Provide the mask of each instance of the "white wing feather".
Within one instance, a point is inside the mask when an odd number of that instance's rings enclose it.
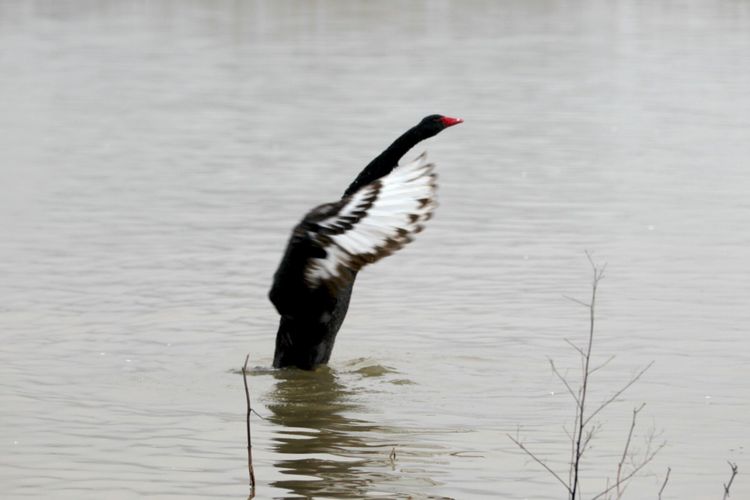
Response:
[[[307,266],[305,277],[309,285],[317,286],[324,281],[336,282],[346,270],[357,271],[366,264],[372,263],[396,251],[412,240],[413,235],[420,231],[424,222],[429,219],[436,207],[436,176],[433,164],[427,163],[426,152],[413,161],[394,168],[391,173],[363,187],[345,199],[344,203],[336,213],[317,222],[318,231],[309,230],[309,235],[326,250],[325,258],[312,258]]]

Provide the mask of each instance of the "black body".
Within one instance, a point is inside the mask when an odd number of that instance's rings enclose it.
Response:
[[[276,342],[273,367],[295,366],[304,369],[313,369],[316,365],[328,363],[337,334],[345,318],[357,272],[352,270],[345,270],[344,278],[336,283],[325,283],[310,289],[304,278],[304,270],[310,257],[325,257],[327,251],[316,245],[308,235],[308,230],[315,230],[315,213],[327,210],[327,204],[313,210],[295,227],[282,260],[275,274],[269,298],[281,316]],[[397,139],[385,150],[366,166],[344,193],[345,198],[372,182],[388,174],[397,166],[400,159],[416,144],[435,135],[448,126],[461,121],[431,114]]]

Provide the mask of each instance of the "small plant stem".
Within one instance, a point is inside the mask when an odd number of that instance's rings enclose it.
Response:
[[[644,402],[640,407],[633,409],[631,423],[624,448],[622,456],[618,464],[616,479],[616,495],[617,500],[621,500],[624,490],[622,480],[622,472],[625,461],[627,457],[636,423],[638,413],[644,408],[645,404]]]
[[[580,481],[579,478],[581,458],[584,450],[582,445],[584,432],[584,427],[588,420],[584,418],[584,414],[587,392],[588,380],[590,373],[590,361],[593,344],[593,340],[595,325],[595,317],[596,295],[598,284],[603,276],[603,270],[599,270],[593,262],[588,252],[587,255],[592,266],[594,275],[592,286],[592,292],[591,301],[589,305],[589,320],[590,325],[588,342],[585,353],[581,389],[578,404],[579,408],[577,412],[578,416],[577,427],[575,431],[575,448],[573,468],[573,483],[570,489],[570,500],[575,500]]]
[[[731,469],[731,474],[729,482],[724,484],[724,493],[723,500],[727,500],[730,495],[730,489],[734,480],[738,473],[738,468],[737,464],[730,461],[727,461]]]
[[[242,370],[244,387],[245,391],[247,411],[246,416],[247,444],[248,460],[249,483],[251,488],[251,497],[254,496],[256,483],[255,478],[253,464],[252,452],[251,435],[250,418],[252,411],[248,386],[247,379],[247,366],[249,359],[249,353],[246,357]]]
[[[567,483],[542,460],[529,450],[519,441],[513,437],[509,434],[506,435],[512,441],[523,451],[531,458],[538,463],[543,467],[564,486],[567,491],[571,494],[571,491]]]
[[[662,494],[666,487],[670,476],[671,471],[671,467],[669,467],[668,466],[666,475],[658,494],[658,500],[662,500]]]

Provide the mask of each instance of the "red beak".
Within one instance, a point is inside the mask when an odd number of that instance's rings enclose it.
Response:
[[[463,119],[459,118],[445,117],[444,115],[441,120],[445,127],[449,127],[458,124],[463,123]]]

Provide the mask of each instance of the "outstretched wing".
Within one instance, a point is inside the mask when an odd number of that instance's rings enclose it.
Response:
[[[387,175],[367,185],[336,203],[323,205],[311,211],[301,223],[310,238],[325,252],[325,256],[310,258],[305,269],[305,280],[309,286],[316,287],[324,282],[336,286],[345,283],[353,272],[357,272],[363,267],[397,251],[412,240],[414,234],[422,230],[424,222],[430,218],[436,206],[436,177],[433,164],[427,162],[425,152],[412,162],[396,167]]]

